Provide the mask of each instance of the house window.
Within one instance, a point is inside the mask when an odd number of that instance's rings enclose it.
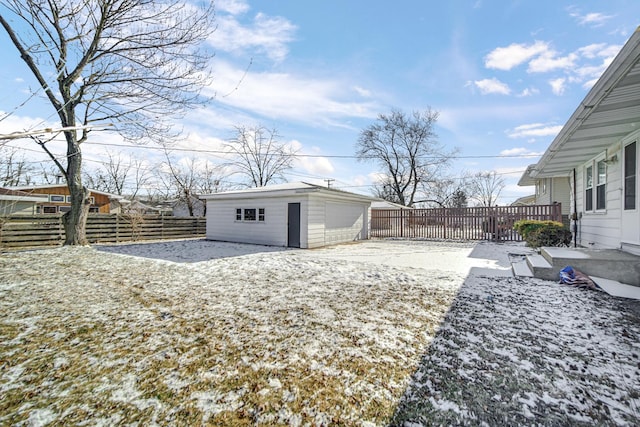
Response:
[[[585,211],[593,211],[593,165],[588,165],[585,170]]]
[[[58,206],[43,206],[42,209],[42,213],[47,214],[55,214],[58,212],[57,207]]]
[[[88,199],[90,204],[93,204],[91,205],[95,204],[95,198],[94,196],[90,196]]]
[[[68,195],[66,197],[66,203],[71,203],[71,197],[72,196]]]
[[[60,206],[59,208],[59,212],[63,213],[71,211],[71,206]]]
[[[263,208],[259,208],[258,211],[258,221],[264,222],[265,220],[265,209]]]
[[[242,219],[242,209],[238,208],[237,210],[236,208],[236,221],[241,221]]]
[[[99,213],[99,207],[95,206],[91,206],[89,209],[89,213]]]
[[[606,207],[606,164],[604,158],[596,163],[597,171],[596,201],[596,210],[604,210]]]
[[[49,199],[50,202],[63,203],[65,202],[65,196],[63,195],[51,195],[50,194]]]
[[[256,221],[256,209],[254,208],[250,208],[252,209],[244,209],[244,215],[243,217],[244,221]]]
[[[636,209],[636,183],[637,165],[636,142],[634,142],[624,147],[624,210],[632,210]]]

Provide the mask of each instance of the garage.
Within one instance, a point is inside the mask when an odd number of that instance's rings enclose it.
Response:
[[[207,203],[206,224],[206,235],[209,240],[226,241],[303,248],[313,248],[341,243],[369,239],[370,207],[375,198],[303,182],[295,182],[241,190],[218,193],[200,196]]]

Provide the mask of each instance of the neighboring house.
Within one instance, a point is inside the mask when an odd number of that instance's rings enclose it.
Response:
[[[375,199],[371,204],[371,209],[374,210],[387,210],[391,209],[395,210],[404,209],[414,209],[411,207],[409,207],[381,199]]]
[[[409,207],[381,199],[376,199],[371,204],[371,229],[376,230],[386,230],[391,229],[393,223],[397,221],[397,216],[403,214],[399,211],[408,209],[413,210],[413,207]]]
[[[560,203],[563,222],[569,224],[569,217],[571,213],[571,188],[569,176],[551,177],[533,178],[532,175],[536,169],[537,165],[529,165],[517,184],[520,186],[535,186],[535,200],[533,204],[538,205],[548,205],[556,203]]]
[[[36,195],[21,191],[0,187],[0,216],[19,215],[36,215],[38,204],[46,203],[48,200],[48,196],[44,195]]]
[[[635,254],[640,254],[640,201],[638,195],[640,187],[640,151],[637,146],[640,141],[640,28],[634,33],[577,108],[536,165],[530,169],[529,176],[534,180],[555,179],[568,180],[571,198],[569,205],[577,244],[586,247],[620,249]]]
[[[512,201],[511,206],[528,206],[535,205],[536,203],[536,194],[532,195],[523,196],[517,199],[513,202]]]
[[[206,209],[205,208],[205,202],[199,198],[194,196],[190,196],[193,209],[193,215],[190,214],[187,204],[185,200],[176,200],[172,205],[172,215],[176,217],[187,217],[192,216],[197,217],[201,217],[205,216]]]
[[[301,182],[296,182],[235,191],[224,192],[200,196],[207,202],[206,225],[206,235],[208,239],[214,240],[306,248],[312,248],[369,238],[370,205],[374,199],[370,197]]]
[[[12,190],[16,190],[35,195],[46,195],[48,199],[37,203],[37,214],[54,214],[63,213],[69,211],[71,207],[70,193],[66,184],[50,184],[47,185],[10,187]],[[90,189],[90,204],[89,213],[120,213],[122,209],[123,196],[103,192]]]
[[[171,214],[171,208],[160,205],[154,206],[144,203],[139,200],[125,201],[127,200],[121,200],[122,206],[122,213],[130,214],[149,215],[160,215]]]

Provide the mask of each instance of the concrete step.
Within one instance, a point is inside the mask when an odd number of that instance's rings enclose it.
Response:
[[[519,277],[534,277],[533,273],[529,267],[525,259],[522,260],[513,262],[511,263],[512,269],[514,276]]]
[[[555,280],[559,271],[565,267],[570,266],[590,276],[594,276],[601,277],[616,281],[634,286],[640,286],[640,257],[617,250],[609,249],[561,248],[548,247],[542,247],[541,252],[542,256],[552,265],[555,277],[553,279]],[[533,270],[537,278],[536,270]]]
[[[544,256],[537,254],[531,254],[526,256],[526,261],[527,265],[535,277],[547,280],[551,280],[554,281],[558,279],[558,272],[553,267],[547,260]]]

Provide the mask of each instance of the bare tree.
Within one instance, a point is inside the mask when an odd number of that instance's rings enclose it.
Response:
[[[233,157],[232,161],[227,164],[228,168],[245,176],[248,180],[248,187],[261,187],[271,183],[279,182],[285,180],[283,173],[292,168],[292,165],[296,151],[290,146],[280,142],[277,130],[270,130],[262,126],[236,126],[236,136],[225,145]]]
[[[84,176],[85,181],[89,187],[97,190],[120,195],[127,195],[132,198],[135,198],[140,189],[149,182],[151,173],[145,167],[141,160],[125,156],[121,153],[115,153],[107,152],[106,154],[108,161],[101,163],[101,167],[91,171],[85,171]]]
[[[46,145],[52,138],[35,138],[44,151],[49,155],[65,177],[71,196],[72,209],[63,216],[67,245],[86,244],[85,231],[89,205],[89,192],[82,182],[82,144],[89,140],[89,135],[94,126],[108,124],[126,138],[139,141],[167,138],[172,132],[168,122],[157,117],[178,116],[194,105],[201,103],[200,90],[211,78],[207,68],[210,56],[197,47],[210,35],[214,16],[213,1],[202,7],[179,0],[142,1],[138,0],[70,0],[66,1],[38,0],[0,0],[0,23],[58,117],[66,143],[66,161],[59,161]]]
[[[430,181],[424,182],[421,191],[425,198],[417,201],[415,203],[423,203],[431,206],[436,205],[443,208],[458,208],[467,206],[467,202],[465,186],[464,182],[458,179],[450,178],[440,178]]]
[[[26,161],[24,155],[19,154],[18,150],[12,147],[0,146],[0,186],[8,186],[29,185],[32,181],[33,166]]]
[[[188,210],[189,216],[193,216],[196,212],[196,205],[198,202],[198,195],[214,193],[221,191],[224,187],[221,167],[212,164],[205,159],[196,159],[195,157],[178,159],[171,156],[169,152],[165,152],[165,161],[157,168],[159,180],[165,188],[166,194],[184,204]]]
[[[470,198],[477,201],[480,206],[489,207],[495,206],[500,195],[505,186],[504,178],[494,171],[488,171],[486,172],[478,172],[467,178],[467,184]]]
[[[436,136],[433,129],[439,114],[429,108],[423,112],[415,111],[409,116],[399,110],[394,110],[389,114],[380,114],[376,122],[362,131],[358,139],[356,155],[360,161],[374,161],[382,168],[386,177],[383,183],[384,193],[388,196],[387,200],[411,207],[415,202],[421,183],[432,180],[440,174],[449,164],[452,157],[457,150],[448,151],[435,140]]]
[[[85,170],[84,178],[89,188],[114,194],[122,195],[125,187],[127,177],[129,174],[131,166],[127,161],[123,159],[121,153],[112,154],[110,151],[107,154],[108,161],[102,163],[102,166],[90,172]]]

